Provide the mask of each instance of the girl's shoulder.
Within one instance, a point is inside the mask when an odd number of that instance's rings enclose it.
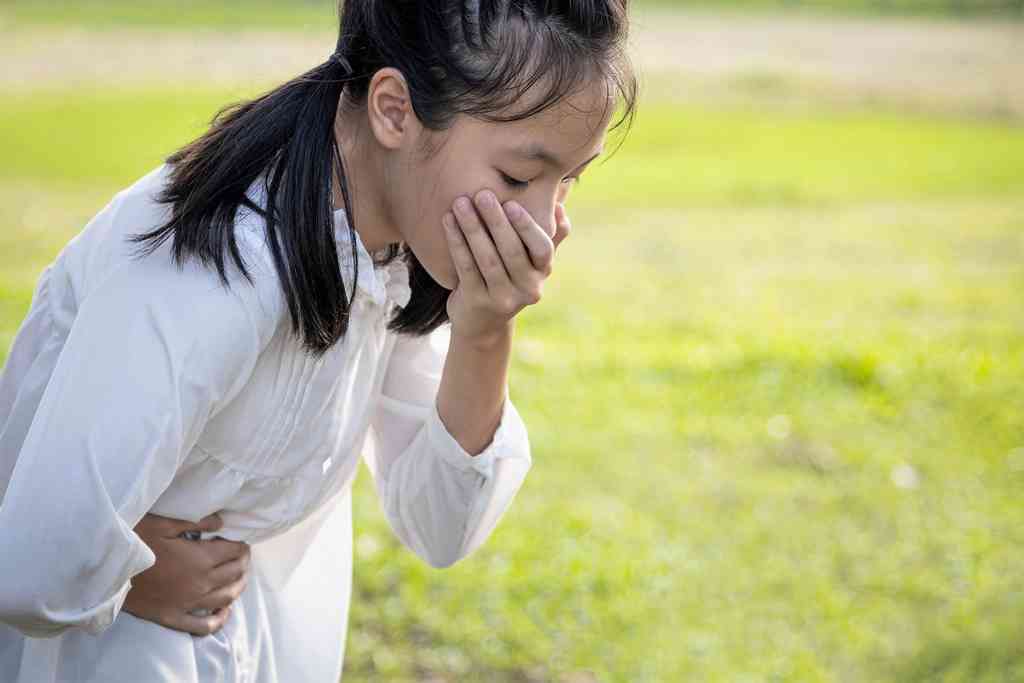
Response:
[[[189,257],[179,265],[173,257],[173,239],[169,236],[146,253],[141,253],[142,245],[131,240],[130,236],[154,230],[171,218],[171,207],[157,200],[169,176],[169,165],[162,164],[116,194],[63,249],[57,259],[74,293],[73,298],[80,302],[109,280],[119,285],[136,287],[166,301],[178,297],[186,297],[194,303],[197,311],[214,312],[219,309],[242,306],[264,334],[271,336],[284,317],[286,306],[267,239],[265,222],[260,214],[241,206],[234,220],[233,233],[239,253],[251,279],[251,285],[238,269],[229,251],[225,248],[224,263],[228,286],[224,285],[214,265],[202,263],[198,257]],[[254,187],[249,198],[259,200],[259,191]]]

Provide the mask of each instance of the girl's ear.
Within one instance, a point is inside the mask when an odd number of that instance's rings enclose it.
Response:
[[[398,149],[405,142],[417,136],[421,125],[412,107],[408,87],[404,77],[400,71],[392,67],[379,69],[372,77],[368,89],[366,104],[369,125],[377,142],[387,149]]]

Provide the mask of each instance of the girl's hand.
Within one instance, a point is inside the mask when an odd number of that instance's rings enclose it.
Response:
[[[551,274],[555,250],[570,232],[570,224],[562,202],[556,204],[554,234],[550,234],[540,227],[522,206],[513,201],[500,204],[492,191],[482,189],[473,200],[461,196],[454,203],[453,211],[446,214],[443,220],[449,248],[460,281],[449,298],[447,307],[453,333],[474,339],[486,340],[508,333],[513,317],[526,306],[540,302],[543,281]]]
[[[204,518],[197,524],[147,513],[134,529],[156,556],[156,564],[134,577],[122,608],[135,616],[177,630],[197,635],[209,635],[219,630],[227,620],[232,602],[239,597],[247,582],[250,557],[249,544],[219,539],[203,541],[189,540],[188,536],[204,531],[211,532],[221,528],[222,522],[217,513]],[[209,610],[207,615],[202,615],[201,610]],[[199,614],[190,614],[195,609]]]

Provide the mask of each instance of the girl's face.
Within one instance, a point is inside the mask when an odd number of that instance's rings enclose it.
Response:
[[[536,115],[520,121],[494,123],[460,115],[450,129],[438,133],[418,126],[387,164],[385,189],[388,212],[396,230],[431,276],[445,288],[454,289],[458,281],[443,229],[442,218],[459,196],[473,197],[479,190],[491,189],[501,202],[516,200],[551,237],[555,234],[555,205],[564,200],[571,185],[602,149],[611,111],[603,84],[596,83]]]

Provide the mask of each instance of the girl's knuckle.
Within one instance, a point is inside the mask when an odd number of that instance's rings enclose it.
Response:
[[[198,563],[201,570],[205,571],[209,571],[215,567],[218,563],[215,556],[210,553],[205,553],[201,555]]]
[[[526,251],[522,248],[517,249],[513,247],[509,247],[503,254],[502,258],[509,266],[518,267],[527,260]]]
[[[495,256],[491,255],[485,255],[481,260],[481,264],[482,268],[486,271],[492,271],[496,270],[499,265],[499,261]]]

